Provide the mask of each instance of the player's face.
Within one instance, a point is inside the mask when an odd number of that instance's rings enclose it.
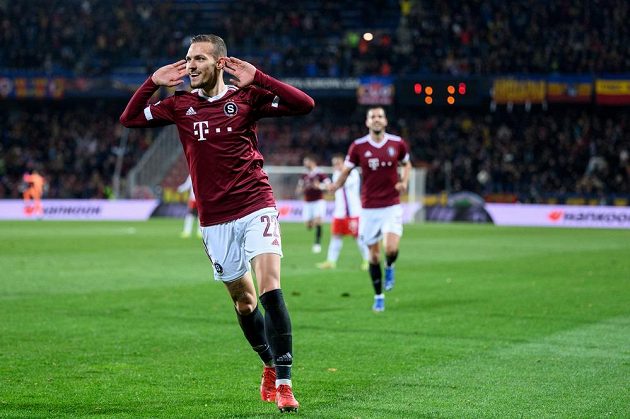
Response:
[[[372,132],[379,133],[383,131],[387,126],[388,122],[385,115],[385,111],[381,108],[376,108],[374,109],[370,109],[367,114],[366,121],[366,125]]]
[[[303,164],[305,168],[311,169],[315,166],[314,161],[309,158],[304,158],[303,160]]]
[[[332,164],[334,169],[337,170],[342,170],[343,168],[343,159],[339,157],[336,157],[332,159]]]
[[[213,55],[214,45],[208,42],[197,42],[190,45],[186,58],[186,67],[191,83],[191,87],[196,88],[209,89],[215,86],[221,74],[221,70],[219,64]]]

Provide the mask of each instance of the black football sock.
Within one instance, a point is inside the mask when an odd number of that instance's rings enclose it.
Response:
[[[321,243],[322,231],[322,227],[321,225],[317,225],[316,227],[315,236],[315,244],[319,244]]]
[[[269,344],[265,335],[265,323],[264,318],[257,306],[252,313],[245,315],[236,312],[239,324],[246,338],[255,352],[257,352],[263,362],[267,365],[272,365],[273,358]]]
[[[376,295],[382,294],[382,275],[381,268],[380,263],[369,263],[369,271],[372,281]]]
[[[276,374],[278,380],[282,379],[291,380],[292,354],[292,335],[290,318],[283,298],[282,289],[276,289],[265,293],[260,296],[261,303],[265,309],[265,331],[274,356],[274,361],[276,368]]]
[[[396,260],[398,256],[398,251],[396,251],[390,254],[386,254],[386,265],[387,267],[391,267],[394,263]]]

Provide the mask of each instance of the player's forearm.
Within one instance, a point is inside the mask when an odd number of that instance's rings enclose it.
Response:
[[[144,116],[144,110],[149,100],[152,96],[160,87],[154,83],[151,78],[148,78],[137,90],[132,97],[120,117],[119,120],[122,125],[129,128],[147,126],[147,120]]]
[[[314,100],[308,95],[302,91],[294,87],[280,81],[256,69],[256,73],[254,77],[254,83],[259,86],[274,93],[280,98],[282,105],[286,107],[288,111],[293,114],[300,115],[309,113],[314,107]]]
[[[350,172],[349,170],[343,170],[340,174],[338,178],[335,182],[331,184],[330,188],[331,192],[334,192],[343,187],[347,180]]]
[[[400,183],[401,182],[407,189],[408,185],[411,171],[411,164],[412,163],[408,162],[402,167]]]

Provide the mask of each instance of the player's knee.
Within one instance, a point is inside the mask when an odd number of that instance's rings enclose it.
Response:
[[[255,309],[257,305],[255,300],[245,299],[247,300],[236,300],[235,303],[235,307],[237,311],[240,315],[248,315],[252,313]]]
[[[235,295],[232,295],[233,303],[234,301],[235,308],[240,315],[247,315],[253,312],[257,305],[257,297],[249,292],[241,292]]]
[[[385,252],[386,256],[393,256],[397,254],[398,252],[398,247],[393,245],[387,245],[385,248]]]

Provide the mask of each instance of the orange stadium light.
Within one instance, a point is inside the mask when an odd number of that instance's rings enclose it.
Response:
[[[447,92],[451,95],[453,95],[455,92],[455,87],[453,85],[449,85],[447,88]]]
[[[432,97],[428,96],[426,97],[425,98],[425,103],[428,105],[432,104],[433,100]],[[427,89],[429,89],[428,87]]]
[[[453,105],[455,102],[455,98],[452,96],[448,96],[447,98],[447,102],[449,105]]]
[[[425,89],[425,93],[430,96],[433,92],[433,88],[431,86],[427,86]]]

